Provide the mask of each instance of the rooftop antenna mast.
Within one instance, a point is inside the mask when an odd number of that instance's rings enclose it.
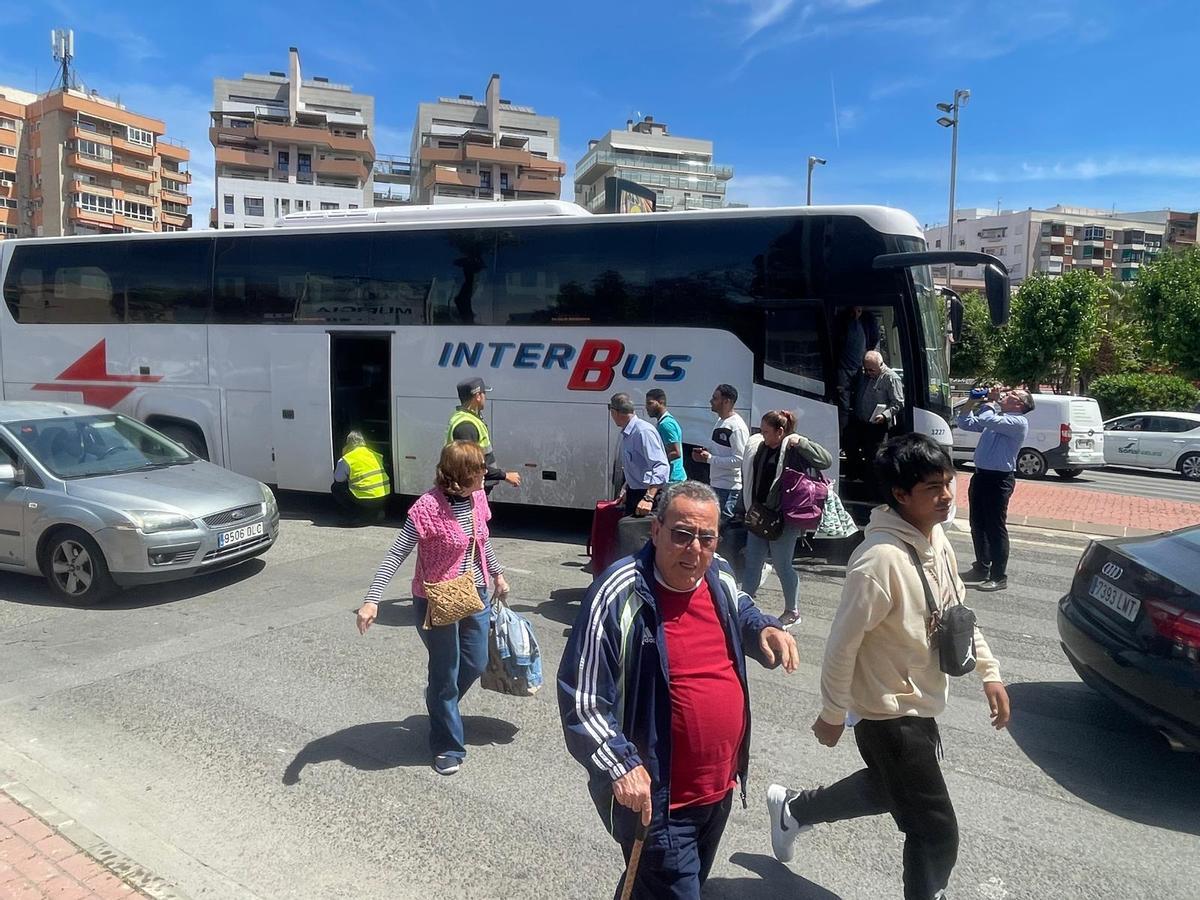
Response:
[[[55,29],[50,32],[54,60],[60,65],[58,80],[61,86],[61,90],[65,91],[75,87],[75,77],[71,67],[74,56],[74,34],[72,29]]]

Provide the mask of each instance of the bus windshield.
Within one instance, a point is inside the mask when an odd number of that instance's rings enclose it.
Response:
[[[934,287],[929,266],[919,266],[912,269],[921,334],[921,344],[926,361],[928,377],[928,408],[934,412],[948,416],[950,407],[950,393],[946,338],[946,305],[941,293]]]

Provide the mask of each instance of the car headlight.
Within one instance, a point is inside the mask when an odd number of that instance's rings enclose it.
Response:
[[[177,530],[187,530],[195,527],[193,521],[182,514],[165,511],[135,510],[127,510],[123,512],[133,523],[135,528],[145,534],[149,534]]]
[[[271,518],[278,515],[278,507],[276,499],[270,488],[265,484],[260,483],[261,490],[264,504],[264,511],[267,517]]]

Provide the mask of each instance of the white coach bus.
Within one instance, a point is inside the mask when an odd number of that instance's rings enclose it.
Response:
[[[708,399],[718,382],[738,387],[740,411],[753,428],[768,408],[789,408],[799,413],[799,429],[835,452],[838,444],[836,323],[840,311],[859,305],[874,312],[886,360],[903,375],[908,402],[903,425],[950,443],[943,300],[930,281],[929,264],[984,265],[994,320],[1007,316],[1008,281],[1002,263],[979,253],[926,253],[922,232],[909,214],[879,206],[735,209],[654,215],[589,215],[572,204],[557,201],[381,210],[282,221],[272,229],[0,241],[0,366],[4,399],[80,400],[136,416],[208,459],[284,489],[326,492],[345,432],[358,427],[389,461],[396,493],[416,495],[429,487],[461,379],[481,375],[493,390],[485,412],[500,466],[522,472],[522,487],[500,486],[495,500],[584,509],[607,494],[618,435],[605,410],[610,393],[662,387],[690,445],[705,443],[713,425]]]

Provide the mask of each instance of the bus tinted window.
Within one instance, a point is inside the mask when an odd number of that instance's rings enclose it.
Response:
[[[4,284],[4,296],[14,319],[24,323],[115,323],[124,321],[124,298],[119,285],[123,242],[97,241],[91,243],[26,245],[15,248]]]
[[[656,323],[713,327],[733,327],[735,320],[746,314],[746,305],[768,296],[766,279],[768,260],[774,240],[793,226],[790,218],[768,220],[682,221],[659,221],[655,251],[654,309]]]
[[[825,348],[828,342],[824,306],[816,302],[808,302],[766,311],[765,317],[765,354],[763,360],[763,380],[822,398],[827,394]]]
[[[379,324],[489,324],[491,320],[491,275],[494,264],[494,233],[482,230],[464,230],[452,232],[418,231],[379,231],[372,236],[369,290],[370,305],[380,314]]]
[[[131,241],[126,244],[122,265],[125,283],[128,321],[144,323],[205,323],[208,319],[211,298],[212,240],[193,238],[185,240],[153,240]]]
[[[260,236],[221,237],[217,239],[214,294],[214,321],[221,323],[323,324],[332,323],[358,324],[369,304],[367,286],[369,239],[368,234],[315,234],[282,233]]]
[[[498,234],[494,301],[495,305],[494,322],[501,325],[538,324],[585,324],[591,322],[619,322],[630,325],[647,325],[653,322],[649,287],[655,228],[654,222],[639,223],[601,224],[505,229]]]

